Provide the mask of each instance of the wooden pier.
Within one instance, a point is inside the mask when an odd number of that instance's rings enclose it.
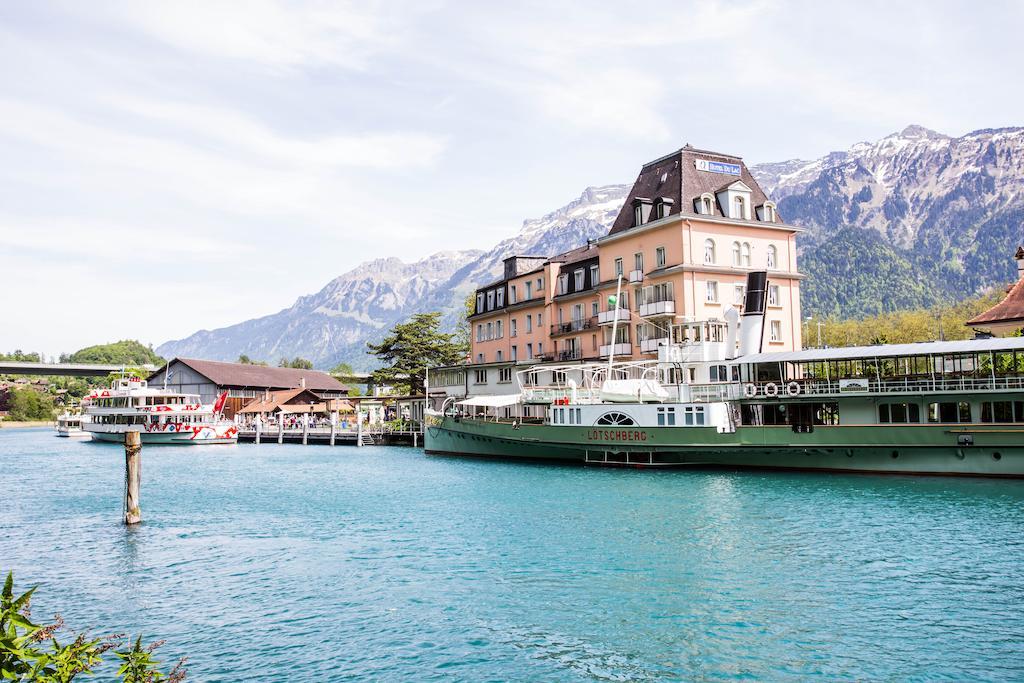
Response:
[[[239,443],[262,443],[341,446],[401,445],[418,447],[422,445],[423,439],[422,430],[417,426],[411,426],[407,429],[383,429],[365,426],[362,430],[346,430],[328,427],[298,427],[279,429],[277,425],[265,425],[258,431],[252,428],[239,429],[238,438]]]

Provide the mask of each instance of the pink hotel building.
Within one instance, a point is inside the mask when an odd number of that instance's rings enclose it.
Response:
[[[796,266],[796,227],[785,224],[740,157],[686,147],[644,165],[608,235],[558,256],[514,256],[507,258],[502,279],[477,289],[475,311],[469,320],[472,326],[471,362],[476,365],[499,365],[500,382],[509,382],[513,364],[522,362],[596,360],[614,352],[616,359],[655,359],[659,345],[670,339],[670,324],[722,318],[727,307],[742,308],[747,273],[766,269],[769,282],[763,344],[764,351],[801,349],[799,286],[802,277]],[[614,308],[608,304],[622,275],[622,294]],[[619,321],[615,340],[611,332],[616,316]]]

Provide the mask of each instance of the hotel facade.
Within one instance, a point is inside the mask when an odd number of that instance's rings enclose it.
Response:
[[[767,271],[769,282],[762,345],[764,352],[801,349],[800,282],[803,277],[797,269],[796,236],[802,229],[786,224],[740,158],[688,146],[644,165],[607,236],[559,255],[517,255],[505,259],[503,278],[477,289],[471,324],[471,351],[467,368],[432,371],[431,385],[451,396],[450,388],[460,384],[475,393],[508,390],[518,366],[547,362],[569,363],[606,359],[613,353],[616,360],[656,360],[659,346],[670,342],[674,323],[720,319],[731,306],[742,312],[747,274],[753,271]]]

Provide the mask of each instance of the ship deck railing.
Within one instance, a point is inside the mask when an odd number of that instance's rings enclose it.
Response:
[[[952,377],[907,376],[880,380],[874,378],[812,379],[797,379],[755,382],[757,398],[766,397],[765,388],[770,384],[774,384],[780,398],[804,395],[815,396],[870,395],[921,393],[994,392],[1024,390],[1024,376]],[[791,382],[795,382],[799,387],[799,392],[795,395],[789,394],[786,389]],[[854,386],[843,383],[853,379],[866,385]],[[739,389],[743,385],[733,384]],[[744,397],[741,393],[737,398]]]

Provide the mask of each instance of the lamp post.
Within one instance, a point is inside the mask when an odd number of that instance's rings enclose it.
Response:
[[[822,328],[824,323],[819,320],[815,322],[817,330],[817,348],[822,348]],[[805,317],[805,322],[810,322],[815,319],[813,315]]]

